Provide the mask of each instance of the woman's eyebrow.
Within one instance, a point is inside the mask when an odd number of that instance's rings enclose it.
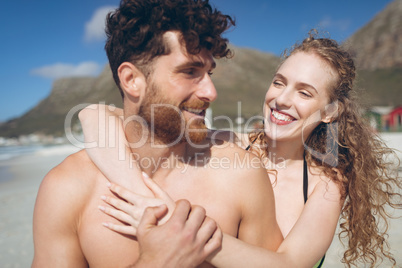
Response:
[[[301,87],[305,88],[309,88],[313,90],[318,94],[318,93],[317,89],[313,86],[307,83],[301,82],[297,82],[296,84]],[[274,77],[275,80],[275,78],[280,79],[286,82],[287,82],[287,78],[281,74],[280,73],[276,73]]]

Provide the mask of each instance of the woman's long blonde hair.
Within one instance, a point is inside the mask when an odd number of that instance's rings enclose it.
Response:
[[[362,115],[361,110],[356,99],[353,84],[356,74],[355,66],[352,58],[348,52],[340,47],[336,41],[328,38],[316,38],[316,31],[311,31],[308,36],[302,43],[294,45],[291,50],[284,53],[284,59],[298,52],[313,53],[326,62],[337,74],[337,79],[328,90],[331,105],[335,105],[337,110],[331,123],[322,123],[315,128],[304,144],[306,160],[309,166],[313,165],[321,167],[323,172],[340,186],[344,206],[341,213],[339,238],[347,241],[347,247],[342,260],[348,267],[362,263],[368,264],[372,267],[382,262],[385,257],[395,266],[396,262],[389,250],[389,245],[386,240],[388,227],[387,219],[391,217],[387,210],[387,206],[394,208],[402,208],[400,190],[402,185],[397,169],[399,162],[394,151],[387,147],[375,133]],[[268,155],[267,150],[259,150],[255,147],[268,148],[264,131],[250,133],[249,137],[251,142],[257,138],[254,149],[264,158]]]

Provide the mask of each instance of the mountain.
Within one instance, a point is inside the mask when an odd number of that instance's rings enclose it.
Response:
[[[347,41],[347,45],[353,48],[353,50],[356,54],[356,60],[358,68],[362,70],[368,70],[385,69],[395,67],[402,67],[402,0],[396,0],[387,5],[386,8],[375,16],[370,22],[350,37]]]
[[[367,24],[350,37],[344,44],[355,55],[355,59],[358,71],[357,82],[357,88],[361,91],[359,95],[364,106],[393,106],[402,105],[402,0],[396,0],[387,5],[384,10],[380,12]]]
[[[69,78],[64,78],[57,80],[53,83],[52,90],[49,96],[43,100],[32,109],[22,116],[3,123],[0,127],[0,136],[9,137],[16,137],[33,133],[48,134],[59,136],[64,136],[64,123],[66,116],[70,110],[79,105],[87,103],[96,103],[100,101],[110,104],[121,105],[121,99],[117,88],[113,82],[111,72],[109,68],[105,68],[99,77]],[[75,114],[72,120],[74,124],[77,122],[77,114]]]

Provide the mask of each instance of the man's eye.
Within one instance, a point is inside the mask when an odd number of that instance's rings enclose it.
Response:
[[[184,71],[182,72],[189,75],[193,75],[195,72],[195,70],[191,68],[191,69],[182,70]]]

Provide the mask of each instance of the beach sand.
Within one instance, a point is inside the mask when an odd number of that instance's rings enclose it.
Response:
[[[5,268],[11,267],[15,268],[22,267],[30,267],[32,261],[33,255],[32,220],[35,201],[37,192],[41,181],[48,171],[61,162],[68,155],[79,150],[77,147],[65,145],[47,148],[35,153],[22,156],[8,160],[0,161],[0,267]],[[389,243],[399,265],[402,265],[402,218],[391,220]],[[345,266],[340,261],[343,254],[343,250],[338,238],[336,237],[327,253],[324,267],[332,268]],[[398,155],[402,160],[402,133],[389,133],[382,136],[389,146],[399,150]],[[384,264],[379,267],[390,267]],[[316,220],[320,220],[318,214]],[[306,247],[308,247],[308,241],[306,241]],[[398,212],[401,217],[402,212]]]
[[[33,211],[37,193],[40,184],[43,178],[50,170],[61,162],[68,155],[79,150],[79,149],[73,146],[57,146],[50,148],[46,148],[41,151],[24,155],[0,162],[0,175],[2,178],[0,181],[0,267],[5,268],[11,267],[16,268],[20,267],[23,268],[30,267],[33,257],[33,248],[32,225]]]

